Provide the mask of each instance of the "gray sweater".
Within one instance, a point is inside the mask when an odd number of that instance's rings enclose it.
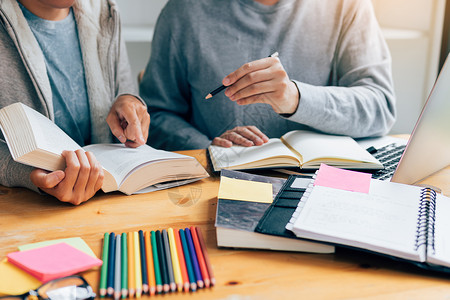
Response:
[[[84,63],[90,110],[91,126],[91,143],[108,143],[114,140],[106,121],[106,117],[113,103],[120,94],[137,94],[137,87],[132,77],[124,44],[120,35],[120,23],[116,3],[112,0],[77,0],[73,6],[78,29]],[[0,0],[0,108],[19,101],[35,109],[54,121],[51,87],[48,78],[43,54],[20,9],[16,0]],[[29,178],[32,168],[13,161],[6,145],[1,135],[0,148],[0,184],[6,186],[19,186],[37,190]]]
[[[389,52],[374,15],[371,0],[281,0],[275,6],[266,6],[251,0],[170,0],[160,14],[153,38],[151,58],[140,86],[140,92],[149,107],[152,120],[149,139],[151,145],[169,150],[205,148],[213,138],[236,126],[255,125],[270,137],[278,137],[291,130],[308,128],[329,133],[347,135],[354,137],[379,136],[387,133],[395,121],[395,101],[391,73],[391,61]],[[222,92],[209,100],[204,99],[205,95],[220,85],[223,78],[246,62],[266,57],[275,51],[279,52],[281,61],[290,78],[297,84],[301,97],[297,111],[287,119],[279,115],[267,104],[240,106],[228,99]]]

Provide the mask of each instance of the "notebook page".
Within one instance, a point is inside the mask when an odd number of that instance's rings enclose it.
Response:
[[[427,257],[427,262],[446,266],[450,268],[450,198],[442,195],[438,194],[436,199],[435,220],[435,231],[434,248],[434,252],[431,246],[428,248]]]
[[[315,185],[293,225],[292,231],[299,237],[303,237],[348,245],[416,261],[424,261],[424,249],[415,250],[415,245],[420,188],[416,187],[375,180],[371,180],[370,193],[363,193],[341,190]]]

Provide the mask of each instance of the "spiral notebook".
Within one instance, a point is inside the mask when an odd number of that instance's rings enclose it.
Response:
[[[321,174],[321,168],[303,195],[296,210],[286,228],[295,233],[297,237],[357,248],[409,261],[428,269],[450,272],[450,198],[436,193],[433,189],[384,181],[368,178],[359,180],[358,189],[362,182],[366,187],[355,192],[355,186],[348,185],[349,181],[341,181],[342,175]],[[355,179],[359,176],[358,172],[343,170],[338,171],[345,173],[352,172]],[[355,182],[353,178],[350,182]]]

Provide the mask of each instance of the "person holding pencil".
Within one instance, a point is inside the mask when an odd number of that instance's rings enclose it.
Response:
[[[301,129],[312,130],[355,137],[379,136],[387,133],[394,123],[396,113],[391,71],[390,55],[373,12],[371,1],[342,0],[307,1],[303,0],[169,0],[159,17],[153,37],[151,56],[140,85],[140,95],[147,103],[152,120],[148,142],[153,146],[169,150],[196,149],[207,148],[211,143],[227,147],[234,144],[246,146],[260,145],[291,130]],[[267,57],[278,51],[279,57]]]

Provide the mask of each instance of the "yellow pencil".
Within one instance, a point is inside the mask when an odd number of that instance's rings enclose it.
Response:
[[[172,228],[168,228],[168,234],[170,246],[170,250],[173,264],[173,268],[175,280],[176,285],[177,283],[178,290],[180,293],[183,289],[183,282],[181,272],[180,264],[178,256],[174,233]]]
[[[129,232],[127,236],[128,236],[128,268],[129,276],[128,274],[129,285],[128,283],[129,291],[129,296],[130,298],[134,297],[135,293],[136,284],[135,279],[135,264],[134,241],[134,237],[132,232]]]
[[[142,278],[141,267],[140,246],[138,232],[133,232],[134,237],[133,239],[134,243],[135,263],[135,268],[136,288],[136,298],[140,298],[142,293]]]

